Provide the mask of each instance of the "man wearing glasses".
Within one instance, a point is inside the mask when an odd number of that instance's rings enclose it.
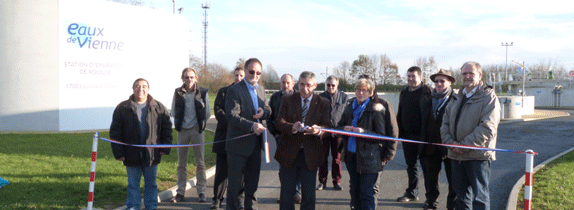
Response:
[[[339,79],[331,74],[326,81],[326,91],[320,94],[321,97],[327,98],[330,102],[330,121],[332,127],[336,127],[344,111],[348,96],[343,92],[338,90]],[[329,135],[323,138],[323,152],[328,156],[331,150],[332,164],[331,163],[332,173],[332,181],[334,189],[339,191],[344,189],[341,185],[342,171],[341,167],[340,154],[336,151],[342,138]],[[323,190],[326,186],[328,175],[328,160],[326,159],[319,169],[319,173],[317,190]]]
[[[441,69],[437,73],[430,76],[430,79],[436,84],[430,96],[425,99],[421,106],[422,127],[421,134],[421,141],[432,143],[442,143],[440,130],[447,105],[454,100],[454,92],[450,86],[456,81],[449,70]],[[452,180],[451,171],[451,161],[447,156],[447,148],[442,146],[430,145],[422,145],[420,156],[420,160],[424,177],[426,193],[425,210],[430,209],[438,209],[438,204],[437,200],[439,195],[439,180],[442,162],[444,161],[445,171],[449,186],[446,208],[450,210],[454,209],[456,194],[453,189],[451,184]]]
[[[225,105],[225,111],[228,121],[227,139],[231,139],[246,134],[254,133],[256,135],[251,135],[227,142],[226,147],[228,166],[228,188],[226,206],[228,210],[240,209],[237,200],[241,188],[244,188],[245,197],[244,204],[245,209],[257,209],[257,201],[255,195],[258,185],[260,173],[262,141],[262,135],[266,130],[261,121],[267,119],[271,112],[270,108],[265,102],[265,88],[257,83],[261,76],[262,66],[261,62],[256,58],[250,58],[245,63],[245,69],[247,74],[243,81],[228,87]]]
[[[203,132],[206,127],[206,121],[210,118],[211,114],[207,91],[206,89],[197,85],[198,78],[195,69],[187,67],[183,70],[181,77],[183,84],[181,87],[176,88],[173,97],[171,114],[174,118],[175,128],[178,132],[177,138],[179,144],[202,144],[193,148],[196,165],[197,188],[198,202],[206,202],[205,190],[207,185],[206,172],[204,157],[204,137],[205,133]],[[178,187],[176,196],[172,202],[179,202],[183,201],[187,183],[187,172],[188,148],[177,148],[178,153],[177,182]]]

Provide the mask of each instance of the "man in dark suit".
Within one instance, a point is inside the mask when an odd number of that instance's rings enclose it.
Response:
[[[215,143],[212,148],[212,152],[217,154],[216,159],[216,169],[214,181],[214,193],[213,202],[211,209],[221,208],[222,202],[224,198],[224,194],[227,188],[228,168],[227,161],[227,157],[225,149],[225,142],[227,134],[227,129],[228,125],[227,118],[225,114],[225,99],[227,88],[242,81],[245,75],[244,66],[237,66],[234,71],[234,82],[229,86],[221,88],[218,92],[214,102],[214,110],[217,121],[217,125],[214,138]],[[242,199],[240,199],[240,205],[243,205]]]
[[[275,156],[280,165],[281,186],[280,205],[280,210],[292,210],[295,208],[293,199],[298,178],[300,179],[302,196],[301,210],[311,209],[315,209],[315,189],[317,173],[317,168],[322,164],[326,157],[322,148],[322,142],[321,138],[329,134],[318,130],[323,127],[331,127],[329,115],[329,108],[330,104],[328,99],[321,97],[313,92],[317,86],[317,78],[312,72],[306,71],[300,74],[298,84],[299,88],[299,92],[287,96],[283,96],[277,121],[275,125],[281,133],[281,138]]]
[[[228,120],[227,140],[233,138],[246,134],[255,133],[255,134],[226,142],[226,148],[228,164],[228,188],[226,209],[233,210],[240,208],[236,204],[237,197],[242,186],[242,180],[244,180],[245,201],[244,200],[245,209],[257,209],[256,202],[255,193],[257,189],[260,173],[262,141],[262,135],[266,130],[261,121],[268,118],[271,112],[270,108],[265,102],[265,88],[257,83],[261,76],[262,64],[257,58],[250,58],[245,62],[246,76],[243,81],[229,87],[227,91],[225,106],[225,110]]]

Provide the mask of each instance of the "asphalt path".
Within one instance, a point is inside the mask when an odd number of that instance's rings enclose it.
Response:
[[[554,156],[573,147],[574,143],[573,139],[574,133],[574,111],[568,111],[571,116],[534,121],[505,124],[499,125],[498,134],[497,148],[508,149],[523,151],[531,149],[539,154],[534,157],[534,165],[537,165]],[[491,199],[491,209],[496,210],[506,208],[508,197],[514,185],[525,172],[525,155],[521,154],[507,153],[498,152],[496,155],[497,160],[492,162],[491,167],[490,197]],[[542,195],[533,194],[533,203],[538,198],[542,197]],[[533,183],[534,193],[536,188],[536,183]]]
[[[536,165],[574,146],[572,139],[574,135],[574,116],[564,117],[525,122],[508,123],[499,125],[498,134],[497,148],[524,151],[530,148],[539,154],[533,159]],[[525,172],[525,154],[496,152],[497,160],[492,162],[490,184],[491,209],[496,210],[506,208],[508,198],[514,184]],[[400,143],[394,160],[388,163],[382,176],[381,185],[381,190],[378,201],[379,205],[377,209],[422,209],[424,200],[424,182],[421,175],[419,179],[419,195],[420,201],[409,203],[399,203],[394,200],[403,194],[406,187],[406,166],[402,150]],[[279,196],[278,163],[273,159],[271,163],[262,162],[260,181],[257,195],[260,209],[279,209],[276,200]],[[336,191],[332,189],[330,176],[328,182],[327,190],[317,192],[317,209],[349,209],[348,174],[344,168],[342,185],[346,188],[342,191]],[[206,194],[208,198],[208,203],[197,203],[197,196],[194,188],[187,190],[185,202],[176,204],[168,203],[160,203],[160,209],[209,209],[213,190],[213,176],[208,181],[208,188]],[[447,187],[444,169],[441,174],[439,200],[441,207],[445,207]],[[215,129],[216,120],[211,118],[208,122],[208,128]],[[269,142],[273,156],[275,148],[275,142],[272,138]],[[539,195],[533,194],[533,203]],[[569,111],[572,116],[574,111]],[[536,182],[533,187],[536,189]],[[296,204],[296,209],[300,208]]]

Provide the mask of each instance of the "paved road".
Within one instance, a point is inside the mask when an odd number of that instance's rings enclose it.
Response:
[[[574,146],[572,139],[574,135],[574,116],[537,121],[503,124],[499,125],[499,130],[497,148],[520,150],[532,149],[540,154],[535,157],[535,165]],[[497,161],[492,162],[491,187],[491,210],[505,209],[508,196],[514,184],[524,173],[525,158],[523,154],[503,153],[497,153]],[[396,198],[402,195],[406,186],[406,167],[400,143],[396,157],[386,167],[382,177],[382,190],[378,200],[379,204],[378,209],[388,209],[392,210],[407,209],[422,209],[424,200],[424,188],[421,176],[420,189],[420,201],[406,204],[395,202]],[[270,164],[262,163],[261,177],[257,193],[260,209],[279,209],[276,200],[279,196],[278,163],[273,160]],[[341,209],[349,209],[348,180],[348,174],[344,170],[342,183],[346,190],[340,191],[333,191],[329,180],[327,190],[317,192],[317,209],[326,209],[330,210]],[[197,203],[197,196],[194,189],[186,191],[186,201],[178,204],[166,203],[160,203],[160,209],[209,209],[210,203]],[[440,187],[441,193],[439,200],[440,204],[445,206],[447,186],[443,170]],[[207,198],[212,197],[212,190],[213,177],[208,180]],[[270,140],[271,151],[276,150],[274,141]],[[210,120],[210,127],[215,125],[214,120]]]
[[[534,165],[537,165],[550,158],[562,152],[574,147],[574,142],[572,138],[574,135],[574,111],[568,111],[572,116],[535,121],[506,124],[500,124],[499,129],[497,147],[507,149],[519,150],[523,151],[531,149],[540,154],[534,157]],[[508,153],[497,153],[497,160],[492,163],[492,169],[490,189],[491,189],[491,209],[496,210],[506,208],[509,193],[511,192],[513,186],[524,173],[525,169],[525,159],[524,155]],[[533,195],[535,200],[537,195]],[[536,188],[535,182],[533,187]]]

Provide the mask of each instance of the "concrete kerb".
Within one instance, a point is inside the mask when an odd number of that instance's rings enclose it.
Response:
[[[518,198],[519,193],[525,181],[525,175],[523,175],[515,184],[513,187],[508,199],[507,204],[507,210],[516,210],[516,209]],[[533,175],[539,170],[545,166],[550,162],[572,151],[574,151],[574,147],[568,150],[561,153],[541,163],[535,167],[533,169]],[[568,113],[562,112],[565,114],[563,115],[552,116],[540,118],[533,118],[525,120],[523,119],[504,121],[505,123],[501,122],[501,124],[520,122],[527,121],[539,120],[558,117],[570,116],[570,114]]]
[[[517,203],[518,199],[518,196],[519,192],[524,184],[525,180],[525,175],[523,175],[516,183],[513,187],[508,199],[507,208],[505,209],[510,210],[516,210]],[[574,151],[574,147],[573,147],[545,161],[533,168],[533,175],[539,170],[544,167],[549,163],[554,160],[559,158],[564,155],[572,151]]]
[[[177,188],[177,185],[176,185],[162,192],[158,193],[158,201],[160,202],[164,202],[169,201],[175,197]],[[194,188],[196,185],[197,178],[193,177],[187,181],[186,188],[187,189]],[[207,170],[206,171],[206,179],[210,179],[211,177],[215,175],[215,166],[213,166]],[[127,208],[127,206],[126,205],[113,209],[116,210],[123,210]],[[141,209],[145,209],[145,208],[144,204],[143,206],[142,204]],[[213,130],[207,129],[208,130],[212,132],[214,132]],[[143,205],[144,201],[142,198],[142,203]]]

